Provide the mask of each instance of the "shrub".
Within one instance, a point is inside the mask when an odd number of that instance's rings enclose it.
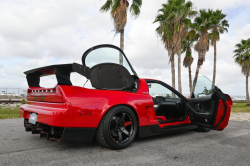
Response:
[[[24,98],[21,102],[22,104],[26,104],[26,100]]]

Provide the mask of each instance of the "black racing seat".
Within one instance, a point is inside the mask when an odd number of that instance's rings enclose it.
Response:
[[[97,89],[116,90],[126,90],[133,89],[135,86],[134,80],[133,78],[125,67],[121,65],[113,63],[104,63],[93,66],[90,70],[90,81],[93,87]]]
[[[161,108],[161,103],[163,102],[159,103],[157,107],[154,107],[156,116],[161,116],[161,111],[159,110],[163,110]]]
[[[163,116],[167,118],[168,119],[178,119],[182,117],[185,117],[185,111],[183,109],[182,104],[180,99],[164,99],[166,100],[161,101],[161,103],[159,103],[159,105],[155,108],[155,112],[156,116]],[[179,100],[179,102],[177,101]]]
[[[154,104],[158,105],[159,104],[166,99],[165,97],[161,96],[156,96],[154,100]]]
[[[162,96],[155,96],[157,97],[153,98],[154,104],[158,106],[154,106],[154,109],[157,116],[160,116],[159,113],[161,109],[161,104],[166,98]]]

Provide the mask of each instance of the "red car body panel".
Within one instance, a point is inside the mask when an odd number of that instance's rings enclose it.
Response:
[[[79,87],[61,86],[65,96],[66,100],[72,104],[72,110],[74,119],[74,123],[73,127],[97,127],[101,119],[106,112],[113,107],[117,105],[126,105],[136,110],[138,116],[139,122],[139,126],[151,125],[158,124],[156,117],[157,116],[153,116],[154,111],[152,98],[148,95],[143,94],[139,93],[134,93],[122,91],[112,91],[102,90],[88,89]],[[82,117],[81,112],[91,112],[91,114],[83,116]]]
[[[230,96],[228,94],[227,96],[229,97],[230,101],[226,101],[227,109],[226,114],[224,119],[216,129],[221,131],[222,130],[227,126],[229,121],[231,110],[231,108],[233,104],[232,105],[232,100]],[[223,116],[225,108],[224,104],[223,103],[221,99],[219,102],[219,104],[217,112],[216,121],[214,127],[217,125]]]
[[[23,105],[20,109],[20,116],[24,117],[25,119],[29,119],[30,113],[36,113],[39,115],[37,121],[37,122],[51,126],[58,127],[73,127],[73,116],[72,111],[71,104],[67,102],[63,103],[50,103],[31,101],[27,101],[27,104]]]
[[[154,109],[154,104],[152,98],[148,93],[148,87],[146,82],[144,79],[140,79],[137,93],[134,93],[122,91],[113,91],[90,89],[74,86],[65,86],[61,85],[56,88],[60,88],[62,95],[65,101],[64,103],[56,103],[46,102],[50,99],[56,101],[52,98],[57,96],[52,94],[53,97],[48,97],[48,99],[43,94],[39,92],[35,94],[35,99],[33,94],[28,94],[27,99],[30,100],[39,100],[37,101],[27,101],[27,104],[21,106],[20,111],[20,116],[24,117],[25,119],[29,119],[30,113],[37,113],[38,117],[37,122],[45,124],[50,126],[61,127],[73,127],[80,128],[84,127],[89,128],[97,128],[100,121],[104,114],[111,108],[117,105],[126,105],[132,108],[136,111],[138,118],[139,122],[139,126],[143,126],[159,124],[156,117]],[[45,90],[47,88],[30,88],[30,90],[33,89]]]
[[[178,125],[183,124],[192,124],[187,113],[186,120],[171,123],[159,124],[159,123],[155,114],[154,105],[152,98],[148,92],[149,90],[145,79],[138,79],[138,91],[134,93],[123,91],[100,90],[83,88],[84,87],[60,85],[56,87],[61,91],[61,94],[53,95],[47,98],[41,96],[45,96],[38,92],[35,97],[28,93],[27,99],[37,100],[39,101],[27,101],[27,104],[21,106],[20,111],[20,116],[28,120],[30,113],[37,113],[38,117],[37,122],[51,126],[60,127],[89,128],[97,128],[101,119],[105,113],[113,107],[119,105],[125,105],[131,107],[136,113],[138,117],[139,126],[145,126],[158,125],[162,128],[168,126]],[[232,101],[226,101],[228,106],[226,116],[222,123],[215,129],[219,130],[223,130],[227,126],[230,114],[230,110],[232,105]],[[222,100],[219,101],[219,106],[215,124],[214,127],[219,122],[222,117],[224,113],[224,106]],[[62,97],[64,101],[59,103],[57,100],[52,97],[56,98],[57,96]],[[45,90],[47,88],[30,88],[30,90],[33,89]],[[46,100],[51,100],[55,102],[46,102]],[[40,100],[43,98],[43,101]]]

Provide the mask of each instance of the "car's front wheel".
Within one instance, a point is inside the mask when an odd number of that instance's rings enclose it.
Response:
[[[96,138],[97,140],[102,146],[117,150],[125,148],[130,145],[135,138],[137,131],[138,125],[137,118],[135,114],[129,107],[123,106],[117,106],[115,107],[114,107],[105,114],[102,119],[100,123],[96,134]]]

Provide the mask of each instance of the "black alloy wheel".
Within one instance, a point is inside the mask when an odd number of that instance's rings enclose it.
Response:
[[[116,112],[110,120],[109,124],[110,124],[109,132],[111,137],[113,141],[119,144],[122,144],[129,140],[132,135],[133,135],[134,129],[134,125],[133,120],[131,116],[126,110],[122,109],[121,109],[117,112]]]
[[[121,149],[125,148],[131,144],[134,139],[135,138],[138,126],[137,118],[135,114],[129,107],[123,106],[116,106],[107,112],[102,119],[99,125],[98,130],[96,136],[97,141],[103,146],[114,149]]]

